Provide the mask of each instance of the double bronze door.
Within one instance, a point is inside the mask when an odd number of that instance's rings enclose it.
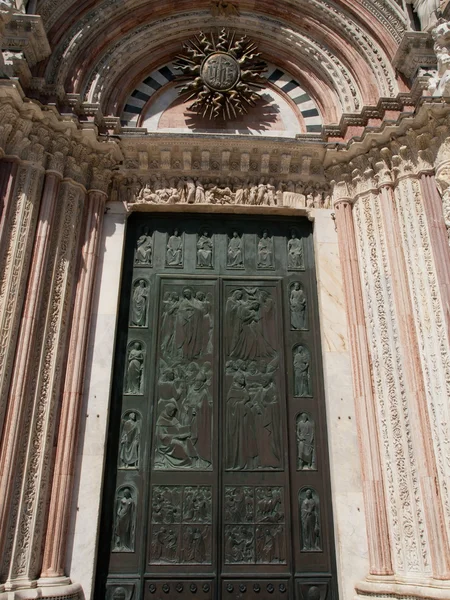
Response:
[[[182,216],[133,215],[129,220],[121,297],[97,581],[97,597],[119,600],[234,599],[300,598],[304,600],[324,600],[335,595],[331,509],[311,224],[306,220]]]

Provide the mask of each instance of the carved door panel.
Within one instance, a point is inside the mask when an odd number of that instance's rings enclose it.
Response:
[[[290,598],[316,600],[336,598],[331,506],[311,223],[302,221],[185,215],[177,229],[174,216],[138,215],[129,218],[119,318],[96,588],[97,598],[137,600]]]

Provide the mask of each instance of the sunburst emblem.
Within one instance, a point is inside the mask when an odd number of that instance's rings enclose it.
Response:
[[[184,54],[177,56],[176,66],[184,74],[178,79],[186,83],[180,90],[180,96],[186,96],[186,101],[196,100],[187,108],[211,119],[221,118],[228,120],[247,113],[250,107],[255,106],[260,97],[257,91],[265,87],[265,81],[261,74],[266,70],[267,66],[257,51],[257,45],[245,36],[237,37],[235,33],[222,29],[219,35],[201,33],[183,45]]]

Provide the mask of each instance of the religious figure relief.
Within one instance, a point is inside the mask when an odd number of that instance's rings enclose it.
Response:
[[[151,555],[150,562],[153,564],[175,564],[179,563],[179,528],[175,528],[163,526],[153,527],[151,543]]]
[[[126,370],[126,374],[125,381],[126,379],[125,394],[142,395],[143,393],[143,372],[145,356],[145,352],[143,348],[143,343],[139,341],[133,341],[128,345],[128,349]]]
[[[156,434],[157,438],[156,445],[155,469],[174,470],[182,469],[211,470],[212,452],[211,434],[212,424],[212,398],[210,390],[211,386],[212,370],[211,364],[207,361],[200,366],[198,362],[192,362],[182,366],[178,363],[170,366],[161,358],[160,365],[161,372],[158,384],[159,401]]]
[[[284,510],[282,496],[282,489],[279,487],[256,487],[256,494],[255,502],[256,506],[256,521],[266,523],[279,523],[284,521]]]
[[[167,243],[166,250],[166,266],[171,267],[183,267],[183,234],[180,235],[179,230],[175,228],[173,235],[169,236]]]
[[[129,411],[122,417],[119,450],[119,469],[139,469],[140,447],[141,423],[141,415],[136,411]]]
[[[226,468],[230,470],[280,469],[281,463],[280,416],[278,395],[272,372],[262,375],[259,383],[247,385],[246,376],[241,372],[236,372],[228,392],[226,407]]]
[[[297,470],[316,470],[316,455],[315,432],[315,423],[311,416],[306,413],[302,413],[297,416],[296,423],[297,458]]]
[[[212,323],[211,308],[212,296],[200,290],[196,292],[189,286],[182,290],[181,297],[178,292],[167,292],[164,297],[163,303],[163,313],[161,321],[161,348],[163,356],[170,361],[181,359],[195,359],[212,352]]]
[[[240,288],[231,292],[227,300],[225,317],[226,325],[227,355],[233,358],[239,358],[243,360],[250,360],[276,357],[277,353],[268,340],[266,331],[268,322],[272,317],[274,302],[270,292],[262,288]]]
[[[115,515],[113,531],[113,535],[112,552],[135,552],[136,509],[136,491],[130,486],[122,486],[116,491],[115,511]]]
[[[255,564],[255,532],[253,526],[241,525],[225,525],[225,564]]]
[[[211,528],[209,527],[193,526],[183,527],[182,564],[210,564],[211,546],[210,532]]]
[[[135,265],[144,266],[152,266],[153,250],[153,240],[152,235],[150,235],[147,227],[145,227],[141,234],[138,238],[136,243],[135,258]]]
[[[135,584],[126,583],[122,585],[108,585],[107,588],[107,597],[106,595],[107,600],[132,600],[134,593]]]
[[[294,393],[295,397],[312,397],[312,389],[310,369],[310,364],[311,362],[309,349],[302,345],[297,345],[294,349],[294,357],[293,361],[294,371]]]
[[[268,230],[264,230],[262,236],[258,241],[257,256],[257,269],[274,269],[273,239],[269,235]]]
[[[212,494],[210,486],[154,486],[152,496],[152,521],[153,525],[151,555],[150,563],[157,564],[185,563],[192,564],[211,564],[211,529],[210,525],[212,520]]]
[[[144,279],[139,279],[134,282],[131,301],[130,314],[130,327],[147,327],[148,300],[149,292],[150,290],[148,282]]]
[[[183,503],[183,523],[187,523],[210,524],[212,521],[212,497],[211,488],[208,486],[187,486],[184,488]]]
[[[283,526],[267,526],[262,526],[256,528],[256,564],[286,564],[286,559],[284,547],[284,536],[285,534]]]
[[[214,247],[212,238],[207,230],[203,230],[202,234],[198,237],[197,246],[197,268],[213,268],[213,253]]]
[[[291,330],[307,330],[307,300],[304,291],[300,282],[294,282],[290,287],[290,297],[289,295],[290,312]]]
[[[288,255],[287,259],[288,265],[288,269],[293,270],[305,270],[304,259],[303,240],[298,238],[296,232],[293,230],[291,233],[291,239],[289,239],[287,246]]]
[[[238,269],[244,269],[244,252],[243,239],[239,235],[237,231],[234,231],[231,238],[229,239],[227,253],[227,268]]]
[[[303,488],[299,494],[301,533],[301,550],[305,552],[313,552],[322,550],[321,543],[321,534],[320,515],[319,498],[315,490],[311,488]]]
[[[228,523],[234,523],[239,524],[252,523],[254,520],[254,488],[249,486],[239,486],[231,487],[227,486],[225,489],[225,521]]]

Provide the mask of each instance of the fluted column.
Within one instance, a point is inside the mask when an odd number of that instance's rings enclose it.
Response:
[[[393,574],[390,549],[390,538],[386,510],[385,494],[382,473],[375,402],[372,384],[371,365],[358,263],[356,240],[352,215],[352,205],[349,199],[338,200],[335,206],[340,258],[343,272],[351,353],[352,358],[356,413],[358,424],[360,453],[362,465],[363,488],[367,521],[367,532],[369,548],[370,573],[374,575],[386,575]]]
[[[75,457],[77,446],[85,364],[88,338],[91,305],[98,255],[98,247],[103,219],[104,208],[107,197],[103,191],[89,191],[81,260],[76,291],[73,318],[62,403],[55,464],[42,570],[39,585],[55,585],[57,579],[62,577],[62,582],[68,581],[64,576],[68,525],[72,504],[72,494]]]
[[[23,421],[26,415],[28,398],[26,394],[26,385],[28,380],[30,363],[36,341],[37,319],[44,296],[45,272],[48,266],[49,248],[49,242],[54,218],[56,201],[58,194],[60,176],[53,172],[46,175],[33,254],[29,280],[27,288],[26,298],[17,345],[16,359],[14,365],[8,408],[0,457],[0,548],[4,548],[4,540],[8,527],[8,522],[11,509],[11,497],[13,490],[13,482],[17,472],[17,457],[23,433]]]
[[[421,458],[417,461],[417,469],[423,501],[423,506],[426,522],[433,576],[437,579],[448,579],[450,572],[450,556],[447,535],[444,526],[444,517],[438,483],[438,478],[433,448],[432,435],[426,401],[426,395],[410,293],[408,284],[407,267],[403,251],[400,229],[392,187],[383,185],[380,191],[380,202],[386,242],[398,326],[399,338],[402,350],[404,378],[413,426],[412,430],[416,456]]]

